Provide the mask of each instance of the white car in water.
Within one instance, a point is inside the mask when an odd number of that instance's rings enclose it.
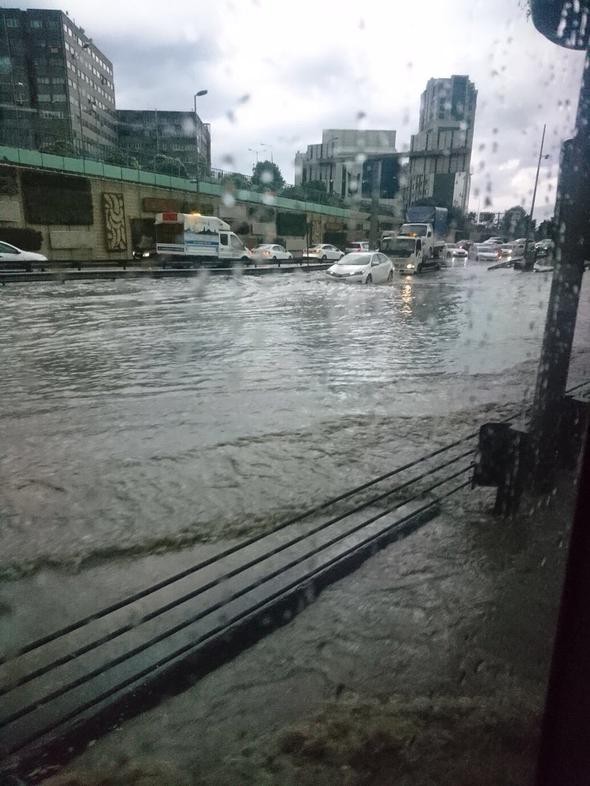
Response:
[[[303,254],[305,258],[321,260],[321,261],[332,260],[338,260],[345,254],[341,250],[330,244],[318,244],[306,250]]]
[[[0,269],[13,267],[24,268],[28,270],[32,270],[32,263],[35,262],[39,263],[48,261],[46,256],[38,253],[23,250],[3,241],[0,241]]]
[[[338,262],[327,270],[327,275],[333,279],[354,283],[361,283],[366,284],[387,282],[393,280],[393,265],[389,258],[380,252],[356,252],[344,255]]]
[[[294,256],[282,246],[278,244],[261,244],[252,250],[252,258],[256,261],[260,261],[267,262],[279,260],[292,260]]]

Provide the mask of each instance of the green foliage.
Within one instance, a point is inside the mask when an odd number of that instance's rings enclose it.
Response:
[[[72,142],[66,139],[60,139],[52,142],[43,143],[39,148],[40,152],[56,155],[67,156],[76,156],[77,152],[72,143]]]
[[[505,212],[502,221],[502,228],[504,233],[510,237],[515,238],[525,236],[527,229],[527,214],[525,209],[521,206],[514,206]]]
[[[229,190],[248,190],[251,186],[250,178],[240,173],[233,173],[224,177],[221,182],[224,187]]]
[[[86,178],[34,170],[23,170],[21,178],[25,219],[28,224],[49,225],[93,225],[93,213],[90,181]]]
[[[277,235],[284,235],[294,237],[305,237],[307,230],[307,217],[305,213],[287,212],[278,212],[276,220]]]
[[[310,181],[306,183],[294,186],[286,186],[281,192],[280,196],[290,199],[294,199],[302,201],[328,205],[339,207],[344,206],[343,200],[335,194],[328,194],[324,183],[320,181]]]
[[[0,165],[0,195],[14,195],[18,193],[18,189],[17,172],[16,168],[10,166]]]
[[[257,162],[254,168],[251,180],[252,186],[259,190],[270,190],[276,192],[280,191],[285,186],[285,181],[278,166],[273,162],[267,160]]]
[[[41,248],[42,240],[42,236],[41,232],[28,228],[4,227],[0,229],[0,240],[16,246],[22,250],[36,252]]]

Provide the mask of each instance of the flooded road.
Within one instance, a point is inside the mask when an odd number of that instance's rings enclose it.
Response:
[[[319,273],[275,277],[53,284],[5,287],[0,294],[0,366],[0,575],[13,576],[48,564],[71,565],[87,559],[158,550],[238,535],[263,527],[395,466],[477,426],[498,405],[509,411],[531,398],[550,283],[549,276],[495,271],[472,265],[378,287],[338,285]],[[590,310],[586,275],[578,325],[575,361],[578,378],[590,377]]]

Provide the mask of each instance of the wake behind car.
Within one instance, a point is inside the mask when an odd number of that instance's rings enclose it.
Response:
[[[32,270],[33,263],[42,263],[48,261],[47,257],[38,253],[23,250],[6,242],[0,241],[0,269],[23,269],[28,271]]]
[[[322,260],[320,261],[333,260],[338,260],[345,254],[341,250],[330,244],[318,244],[307,249],[303,254],[303,258]]]
[[[278,244],[262,244],[252,249],[252,256],[255,261],[267,262],[281,260],[292,260],[294,256],[282,246]]]
[[[365,252],[355,253],[345,255],[326,271],[332,279],[355,283],[369,284],[374,283],[384,283],[393,280],[393,265],[389,258],[380,252]]]

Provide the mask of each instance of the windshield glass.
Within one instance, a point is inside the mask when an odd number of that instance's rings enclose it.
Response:
[[[409,239],[385,238],[381,244],[381,250],[388,255],[405,258],[411,255],[415,250],[416,241],[413,239]]]
[[[336,264],[342,265],[359,266],[363,266],[369,264],[371,258],[371,254],[361,253],[350,253],[341,258]]]
[[[0,267],[0,784],[129,786],[497,786],[532,783],[568,542],[590,392],[590,71],[587,58],[590,0],[424,0],[420,3],[328,0],[180,0],[169,6],[158,0],[5,0],[0,9],[0,245]],[[555,10],[555,40],[542,33]],[[564,774],[557,786],[590,782]]]

